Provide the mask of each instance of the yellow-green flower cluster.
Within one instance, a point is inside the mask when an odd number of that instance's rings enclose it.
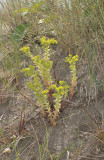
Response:
[[[54,99],[55,97],[54,101],[55,105],[54,103],[55,113],[53,113],[57,115],[56,116],[58,115],[59,111],[59,110],[61,107],[61,101],[64,94],[63,89],[63,87],[61,86],[58,87],[54,84],[49,88],[52,89],[56,92],[53,94]],[[57,118],[55,117],[54,117],[55,119]]]
[[[35,71],[34,73],[34,66],[30,65],[29,68],[26,68],[22,70],[26,74],[30,77],[32,77],[32,79],[26,83],[29,88],[34,91],[34,93],[39,105],[40,105],[43,110],[46,109],[48,113],[49,111],[50,113],[50,107],[49,103],[47,99],[47,95],[49,91],[45,89],[44,91],[43,86],[43,84],[42,86],[41,80],[38,74],[38,71]]]
[[[59,83],[63,88],[64,96],[64,100],[67,96],[68,91],[70,88],[70,86],[64,81],[59,81]]]
[[[71,69],[72,78],[71,83],[72,85],[76,85],[76,78],[77,80],[76,74],[77,72],[76,67],[76,63],[78,60],[78,55],[76,55],[72,57],[72,56],[70,53],[68,58],[67,56],[65,62],[68,62],[69,63],[70,71]]]
[[[52,85],[52,80],[50,72],[51,69],[53,64],[53,61],[50,61],[49,58],[50,54],[49,56],[49,51],[48,49],[46,54],[44,50],[43,58],[42,59],[40,55],[38,55],[34,57],[30,52],[30,48],[28,47],[24,47],[19,50],[22,51],[31,58],[31,59],[34,64],[34,69],[36,66],[36,68],[38,72],[38,73],[46,86],[48,87],[51,83]],[[30,68],[25,69],[25,74],[27,69],[28,72],[28,76],[30,76],[29,73],[30,72],[33,70],[32,67],[28,67]]]
[[[42,47],[44,51],[44,58],[46,61],[50,59],[50,55],[52,54],[52,50],[49,48],[51,48],[50,45],[53,44],[58,44],[58,41],[53,38],[51,39],[47,39],[47,41],[45,36],[43,36],[40,40]],[[50,53],[50,51],[51,51],[51,52]]]
[[[42,47],[44,48],[48,47],[52,44],[58,44],[58,40],[57,42],[54,38],[50,39],[47,39],[47,41],[45,36],[43,36],[40,40]]]
[[[34,57],[32,57],[32,60],[35,65],[37,68],[39,74],[45,85],[48,86],[52,84],[52,78],[50,72],[51,69],[53,64],[53,61],[47,60],[43,58],[41,59],[40,55]]]
[[[71,65],[73,65],[77,62],[75,61],[78,61],[78,57],[79,59],[78,55],[76,55],[72,57],[72,55],[70,53],[68,58],[67,56],[65,62],[67,62]]]
[[[19,50],[25,53],[25,54],[30,55],[30,48],[25,46],[26,47],[24,47]]]
[[[53,96],[54,98],[54,104],[55,102],[54,108],[55,106],[55,110],[58,114],[60,107],[61,109],[61,104],[62,98],[66,98],[68,91],[69,87],[70,88],[68,84],[64,81],[60,81],[59,84],[60,82],[60,86],[58,86],[58,87],[54,84],[49,88],[54,90]]]
[[[35,66],[31,65],[29,65],[29,68],[22,69],[22,72],[25,72],[25,75],[28,75],[29,77],[34,75],[34,72]]]

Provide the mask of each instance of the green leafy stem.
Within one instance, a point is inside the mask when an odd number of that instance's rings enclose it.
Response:
[[[74,89],[76,85],[76,81],[77,79],[76,74],[77,72],[76,67],[76,63],[78,60],[78,55],[73,56],[69,54],[69,57],[66,57],[65,63],[66,62],[70,63],[69,64],[71,75],[71,86],[68,85],[67,82],[63,81],[59,81],[59,84],[56,84],[53,80],[51,73],[51,70],[53,65],[53,61],[50,60],[50,56],[53,52],[52,51],[54,50],[50,49],[52,44],[58,44],[58,43],[54,38],[45,40],[47,39],[44,37],[43,36],[40,40],[42,47],[43,51],[43,55],[41,56],[42,55],[33,56],[30,51],[30,48],[28,47],[24,47],[19,50],[23,52],[30,57],[33,63],[33,65],[29,65],[29,68],[26,68],[21,71],[26,73],[25,74],[26,76],[27,74],[30,79],[27,83],[28,87],[32,90],[33,90],[38,103],[41,109],[41,111],[44,116],[48,116],[52,125],[55,125],[56,123],[56,119],[60,112],[61,107],[62,109],[63,100],[65,100],[69,90],[70,92],[70,97],[71,95],[70,101],[74,93]]]

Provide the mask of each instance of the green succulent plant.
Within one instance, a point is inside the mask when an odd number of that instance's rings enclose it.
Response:
[[[51,74],[51,70],[53,65],[53,61],[50,60],[50,55],[52,54],[52,50],[51,50],[50,49],[50,45],[53,44],[58,44],[58,43],[54,38],[45,40],[47,39],[44,37],[43,36],[40,40],[42,47],[42,48],[44,52],[42,57],[41,55],[33,56],[30,52],[30,48],[28,47],[24,47],[19,50],[23,52],[30,57],[34,65],[29,65],[29,68],[26,68],[21,71],[26,73],[24,74],[29,76],[27,77],[31,77],[31,81],[27,82],[28,87],[32,90],[33,90],[38,103],[41,109],[41,111],[44,116],[48,115],[51,123],[54,125],[56,124],[56,119],[59,114],[61,106],[63,105],[61,103],[63,98],[64,100],[67,96],[68,91],[72,88],[74,89],[76,82],[76,61],[78,60],[78,56],[77,55],[73,57],[70,55],[66,58],[66,62],[68,62],[71,70],[72,78],[71,82],[71,86],[70,86],[64,81],[59,81],[59,83],[58,85],[54,82]],[[51,52],[50,54],[50,50]]]

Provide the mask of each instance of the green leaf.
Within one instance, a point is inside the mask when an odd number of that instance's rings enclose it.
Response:
[[[17,14],[21,12],[22,13],[28,13],[29,9],[30,8],[24,8],[17,10],[15,13]]]
[[[30,24],[26,25],[27,24],[21,24],[17,26],[16,27],[14,30],[12,34],[12,37],[13,41],[18,42],[19,42],[25,37],[28,32],[30,28]]]

